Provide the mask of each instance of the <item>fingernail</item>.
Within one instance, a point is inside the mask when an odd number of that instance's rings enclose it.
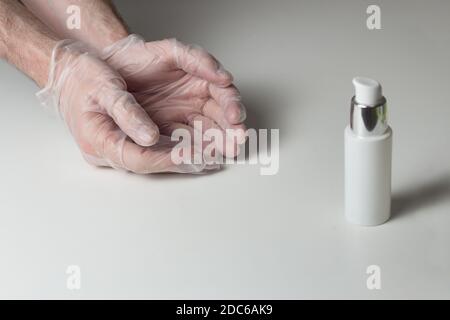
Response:
[[[240,113],[239,120],[238,120],[240,123],[246,120],[247,114],[245,106],[241,103],[239,105],[240,111],[239,111]]]
[[[239,101],[238,105],[238,109],[234,108],[231,111],[229,108],[226,110],[227,118],[228,121],[233,124],[238,124],[244,122],[247,116],[247,114],[245,106],[241,103]]]
[[[217,74],[221,76],[222,77],[226,77],[230,79],[232,81],[233,81],[233,77],[231,73],[224,68],[222,64],[219,63],[218,69],[217,70]]]
[[[138,136],[141,141],[146,144],[152,144],[157,142],[155,140],[157,133],[148,129],[144,129],[139,131]]]

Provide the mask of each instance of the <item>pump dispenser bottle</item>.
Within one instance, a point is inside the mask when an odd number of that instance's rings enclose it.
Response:
[[[392,145],[392,131],[387,122],[387,113],[386,100],[383,96],[381,86],[377,81],[366,78],[358,77],[353,79],[355,94],[351,101],[350,123],[345,130],[345,217],[352,224],[371,226],[382,224],[390,218],[391,202],[391,167]]]

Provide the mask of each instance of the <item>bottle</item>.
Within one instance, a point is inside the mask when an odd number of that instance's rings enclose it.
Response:
[[[387,123],[387,111],[386,100],[382,93],[381,85],[377,81],[357,76],[353,81],[355,93],[351,101],[350,123],[345,130],[345,217],[351,223],[359,225],[372,226],[382,224],[390,218],[391,202],[391,168],[392,146],[392,130]]]

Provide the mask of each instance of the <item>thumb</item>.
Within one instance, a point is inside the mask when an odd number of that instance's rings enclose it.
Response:
[[[108,115],[112,118],[122,131],[138,144],[142,146],[150,146],[156,144],[159,139],[159,130],[156,124],[151,119],[147,113],[136,101],[132,94],[124,90],[113,85],[112,87],[104,88],[101,91],[98,98],[98,102],[101,108],[105,110]]]

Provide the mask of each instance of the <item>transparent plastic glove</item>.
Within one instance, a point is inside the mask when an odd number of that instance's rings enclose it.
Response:
[[[222,131],[224,143],[216,146],[218,151],[227,156],[232,157],[236,156],[239,151],[238,145],[245,142],[245,126],[243,122],[246,117],[246,112],[237,89],[232,83],[232,75],[222,67],[218,61],[203,49],[196,47],[187,46],[174,39],[151,42],[146,42],[140,37],[136,35],[131,35],[102,50],[102,58],[122,75],[126,82],[129,90],[158,126],[162,134],[171,135],[174,130],[178,128],[194,127],[194,122],[201,123],[203,133],[208,129],[213,128]],[[236,138],[226,139],[227,128],[232,134]]]
[[[36,94],[44,106],[56,108],[66,123],[79,146],[85,159],[91,164],[101,166],[109,166],[123,169],[138,173],[172,172],[189,173],[195,173],[200,172],[206,168],[204,164],[187,164],[175,165],[171,159],[171,152],[177,142],[171,142],[169,137],[159,137],[158,128],[130,93],[126,89],[126,83],[120,75],[97,56],[83,43],[70,40],[65,40],[58,43],[53,50],[48,82],[45,88]]]

